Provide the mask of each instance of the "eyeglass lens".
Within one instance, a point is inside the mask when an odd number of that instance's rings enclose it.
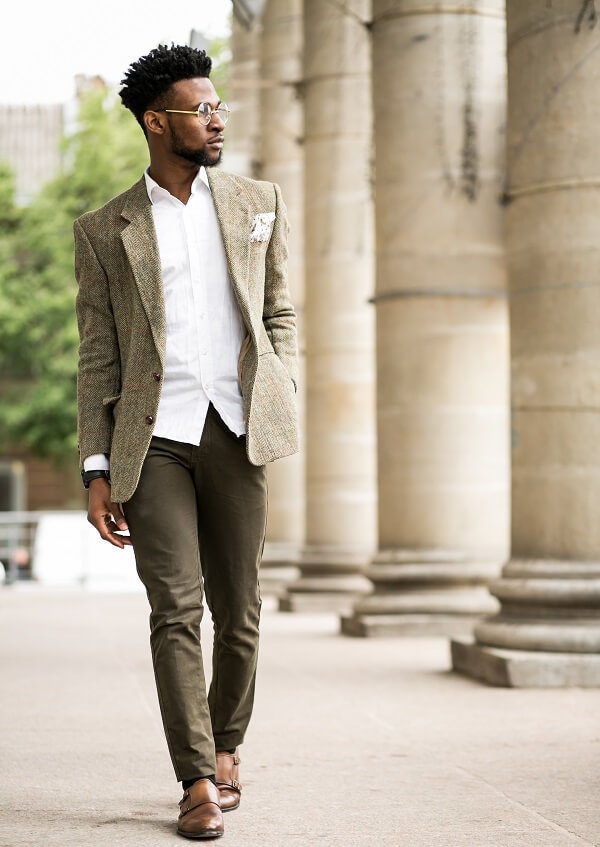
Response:
[[[213,114],[217,114],[221,121],[226,125],[230,111],[226,103],[221,103],[217,109],[213,110],[209,103],[201,103],[198,109],[198,114],[201,121],[206,125],[210,123]]]

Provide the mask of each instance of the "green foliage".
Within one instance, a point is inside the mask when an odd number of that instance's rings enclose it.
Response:
[[[77,132],[63,141],[64,169],[60,176],[46,187],[39,200],[49,199],[59,203],[72,220],[90,209],[97,208],[128,187],[139,177],[147,163],[148,155],[143,132],[129,111],[123,108],[117,98],[108,98],[103,91],[94,91],[87,95],[80,106]]]
[[[78,338],[74,308],[76,289],[73,271],[72,221],[83,212],[101,205],[131,185],[141,174],[147,162],[147,149],[142,131],[130,114],[104,92],[94,91],[81,103],[77,131],[63,141],[64,165],[58,176],[47,184],[29,207],[20,209],[15,206],[13,178],[8,168],[0,164],[0,372],[3,376],[0,410],[0,445],[15,444],[28,448],[34,455],[72,461],[76,445],[76,377]]]
[[[0,240],[9,233],[13,232],[18,223],[19,217],[14,201],[15,195],[15,182],[13,173],[9,165],[0,160]]]

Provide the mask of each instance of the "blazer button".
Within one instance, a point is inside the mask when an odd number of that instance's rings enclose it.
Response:
[[[155,372],[155,373],[152,374],[153,379],[158,382],[161,378],[160,374]]]
[[[146,416],[145,420],[148,425],[150,425],[152,424],[154,420],[153,416],[149,415],[147,416]]]

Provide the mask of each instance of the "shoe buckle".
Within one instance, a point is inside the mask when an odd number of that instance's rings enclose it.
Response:
[[[230,785],[235,789],[239,789],[241,786],[238,780],[232,779]]]

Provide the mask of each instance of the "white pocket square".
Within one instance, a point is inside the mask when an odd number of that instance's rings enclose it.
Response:
[[[267,212],[255,215],[250,228],[250,241],[255,242],[260,242],[268,240],[270,236],[273,222],[275,218],[275,212]]]

